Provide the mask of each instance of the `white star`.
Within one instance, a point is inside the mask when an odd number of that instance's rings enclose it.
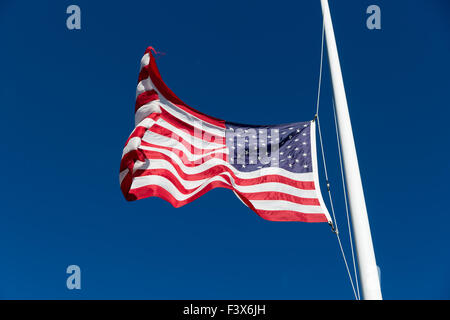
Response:
[[[304,165],[304,168],[307,168],[308,166],[309,165]]]
[[[301,144],[305,145],[308,143],[304,142]]]
[[[298,159],[294,160],[298,163],[300,161]]]
[[[299,139],[298,138],[293,141],[297,142]]]
[[[302,155],[306,157],[307,155],[307,153],[302,153],[304,154]]]
[[[306,133],[301,134],[304,136],[306,136]]]
[[[297,146],[295,149],[296,151],[300,149],[298,148]]]
[[[289,130],[292,130],[293,128],[294,127],[290,127]]]
[[[294,165],[290,164],[289,163],[289,167],[292,167]]]
[[[293,157],[290,155],[287,157],[290,159]]]
[[[300,132],[300,129],[295,130],[298,132]]]
[[[290,147],[292,146],[287,146],[288,149],[292,148]]]

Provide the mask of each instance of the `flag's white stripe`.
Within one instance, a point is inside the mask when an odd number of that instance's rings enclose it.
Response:
[[[309,214],[323,214],[323,209],[319,206],[303,205],[283,200],[249,200],[256,209],[265,210],[275,210],[280,211],[284,210],[293,211]]]
[[[216,176],[206,180],[199,187],[189,194],[185,194],[179,191],[177,187],[168,179],[157,175],[151,175],[153,176],[137,177],[133,180],[131,189],[133,189],[150,185],[156,185],[166,190],[178,201],[184,201],[194,196],[214,181],[219,181],[229,185],[227,181],[220,176]],[[285,210],[293,211],[301,213],[323,214],[323,211],[320,206],[304,205],[283,200],[251,200],[251,202],[256,209],[276,211]]]
[[[235,185],[236,190],[243,193],[271,192],[279,192],[284,193],[303,198],[307,198],[314,199],[317,197],[315,190],[305,190],[294,187],[286,184],[274,182],[265,182],[267,183],[262,183],[254,185],[244,186],[239,185]]]
[[[150,55],[151,54],[147,53],[142,57],[140,65],[140,69],[142,70],[142,68],[148,65],[150,61]]]
[[[124,147],[122,155],[122,159],[128,152],[136,150],[140,147],[141,141],[142,140],[138,137],[134,137],[130,139],[125,147]]]
[[[181,160],[177,155],[169,150],[165,150],[157,148],[148,147],[148,150],[151,150],[159,152],[169,157],[179,166],[181,170],[187,174],[197,174],[209,169],[215,166],[219,165],[223,165],[229,167],[238,178],[247,179],[260,177],[266,175],[279,175],[296,181],[311,182],[313,181],[313,175],[311,172],[303,173],[293,173],[281,168],[277,167],[265,167],[255,171],[249,172],[243,172],[238,170],[231,165],[227,162],[223,160],[215,158],[211,160],[194,167],[189,167],[183,164]]]
[[[140,122],[146,119],[146,117],[153,113],[161,113],[160,102],[159,100],[154,100],[144,105],[143,105],[136,111],[135,116],[135,125],[138,126]]]
[[[181,137],[186,141],[198,148],[207,149],[212,149],[224,147],[225,143],[210,142],[203,140],[201,136],[197,137],[191,134],[187,131],[185,131],[174,126],[163,119],[159,118],[157,122],[158,125],[172,132]],[[199,131],[198,134],[201,135],[202,131]],[[217,139],[224,139],[221,137],[217,137]],[[152,141],[147,141],[150,142]]]
[[[225,129],[211,124],[206,122],[183,110],[168,100],[160,93],[156,90],[160,98],[161,103],[164,109],[171,114],[184,122],[207,132],[212,135],[223,136],[225,135]]]
[[[223,147],[211,150],[210,148],[204,148],[202,154],[194,154],[189,151],[183,144],[176,140],[153,132],[147,131],[142,140],[159,146],[177,149],[182,151],[187,157],[188,161],[195,161],[202,158],[206,157],[212,154],[224,154],[223,158],[229,153],[228,148],[222,145]],[[156,148],[143,145],[139,147],[144,150],[152,150],[148,148]],[[161,149],[168,150],[163,148]]]
[[[121,186],[123,180],[126,176],[129,170],[127,169],[129,168],[126,169],[121,172],[120,171],[119,177],[119,181]]]
[[[141,138],[139,137],[134,137],[132,138],[131,138],[123,149],[122,158],[129,152],[135,150],[136,150],[140,147],[141,143]],[[138,126],[135,127],[132,134],[137,130],[142,127],[146,129],[150,128],[155,122],[154,120],[150,118],[146,118],[140,122]]]
[[[314,199],[317,198],[317,194],[315,190],[304,190],[279,182],[266,182],[253,185],[242,185],[236,184],[234,177],[228,172],[222,172],[217,176],[228,176],[236,190],[243,193],[272,192],[280,192],[303,198],[310,198]],[[207,181],[212,178],[207,178],[196,180],[184,180],[170,163],[165,160],[157,159],[153,159],[149,162],[142,162],[141,165],[135,165],[135,169],[163,169],[167,170],[173,174],[185,189],[192,189],[197,188]],[[135,177],[140,181],[138,185],[133,184],[132,188],[136,188],[148,185],[150,180],[146,180],[146,177],[155,176],[150,174],[151,175]]]
[[[145,179],[145,184],[141,184],[143,177],[136,177],[133,182],[132,189],[134,189],[142,186],[153,185],[159,186],[167,191],[178,201],[185,201],[196,195],[213,182],[218,181],[229,184],[226,180],[219,176],[211,177],[213,178],[207,180],[200,186],[192,192],[188,194],[181,193],[178,189],[170,180],[160,176],[147,176]],[[303,205],[296,203],[283,200],[249,200],[256,209],[262,210],[281,211],[286,210],[309,214],[323,214],[323,209],[319,206]]]
[[[155,88],[149,76],[148,78],[141,80],[138,84],[136,90],[136,98],[141,94],[144,92],[148,91],[155,90]]]

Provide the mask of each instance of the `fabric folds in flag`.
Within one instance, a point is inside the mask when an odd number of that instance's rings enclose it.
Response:
[[[210,190],[219,187],[231,189],[242,202],[264,219],[276,221],[332,222],[323,200],[318,181],[315,133],[315,121],[300,122],[278,125],[248,125],[229,122],[212,117],[193,109],[177,97],[164,83],[156,65],[153,48],[149,47],[142,58],[136,93],[135,118],[135,126],[124,147],[120,168],[120,185],[125,198],[130,201],[156,196],[164,199],[176,207],[180,207],[198,198]]]

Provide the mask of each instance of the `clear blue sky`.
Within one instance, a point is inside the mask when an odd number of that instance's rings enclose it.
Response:
[[[0,299],[352,299],[352,292],[334,234],[326,224],[280,223],[264,221],[244,206],[230,190],[216,189],[187,206],[176,209],[157,197],[129,203],[124,200],[119,187],[118,172],[123,145],[133,128],[135,89],[141,55],[149,45],[166,54],[157,60],[163,77],[172,90],[192,107],[213,116],[235,122],[261,124],[311,120],[314,116],[320,53],[321,13],[318,1],[80,1],[2,1],[0,5],[0,27],[2,38],[0,69],[2,176],[0,187]],[[361,170],[384,298],[391,299],[450,299],[449,203],[449,101],[450,6],[447,1],[344,1],[330,0]],[[330,76],[326,62],[321,111],[329,169],[343,241],[349,254],[344,208],[331,108]],[[71,31],[66,28],[66,7],[72,3],[81,6],[81,31]],[[373,3],[381,6],[382,30],[367,30],[365,9]],[[66,266],[74,264],[82,267],[81,291],[66,289]]]

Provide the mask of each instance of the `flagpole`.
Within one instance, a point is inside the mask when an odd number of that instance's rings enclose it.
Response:
[[[331,74],[336,111],[337,120],[344,166],[344,171],[350,209],[351,219],[357,256],[360,282],[364,300],[381,300],[382,298],[378,271],[376,263],[371,234],[361,179],[347,102],[341,70],[328,1],[329,0],[321,0],[322,11],[323,15],[328,56]]]

